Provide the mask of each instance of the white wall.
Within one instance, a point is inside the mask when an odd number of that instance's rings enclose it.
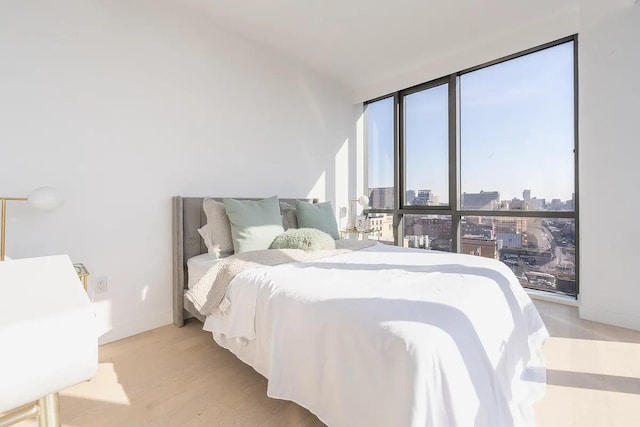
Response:
[[[286,60],[215,28],[201,10],[191,9],[188,2],[140,0],[62,0],[54,2],[31,0],[6,0],[0,6],[0,196],[23,196],[42,184],[56,187],[64,193],[67,202],[49,215],[35,212],[22,202],[9,204],[7,245],[8,255],[14,258],[68,253],[75,262],[84,262],[92,277],[108,276],[109,292],[95,296],[102,343],[171,323],[171,195],[319,197],[333,201],[336,208],[347,205],[348,183],[355,142],[354,110],[347,91]]]
[[[580,294],[580,316],[587,319],[640,330],[640,277],[637,271],[640,230],[635,215],[640,212],[640,199],[637,195],[640,178],[640,57],[640,3],[633,0],[580,0],[578,8],[540,22],[518,28],[489,44],[477,45],[470,41],[468,49],[451,52],[448,57],[434,57],[432,61],[389,79],[356,89],[353,98],[360,101],[373,98],[454,72],[575,33],[579,33],[579,124]]]
[[[579,169],[580,177],[580,316],[587,319],[640,330],[640,277],[638,273],[638,245],[640,233],[637,216],[640,211],[640,200],[638,196],[640,145],[640,4],[633,5],[633,0],[613,0],[606,2],[595,0],[581,0],[579,45],[580,119]]]
[[[435,79],[537,46],[572,35],[578,32],[579,24],[578,1],[568,3],[566,8],[547,14],[542,13],[526,22],[516,21],[511,22],[504,31],[494,36],[495,31],[489,29],[478,33],[478,38],[469,38],[464,46],[448,49],[446,54],[433,55],[428,61],[419,63],[410,69],[386,79],[354,88],[353,95],[354,102],[362,102]],[[461,25],[461,22],[453,22],[449,25],[452,31],[456,31],[456,25]],[[447,45],[447,33],[442,33],[442,44]],[[492,7],[487,4],[487,11]],[[488,33],[493,36],[487,38]]]

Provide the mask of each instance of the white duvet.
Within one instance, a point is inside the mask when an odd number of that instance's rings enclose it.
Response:
[[[331,427],[420,426],[534,426],[532,403],[544,394],[545,372],[540,349],[548,334],[536,309],[510,269],[498,261],[474,256],[408,249],[378,244],[369,248],[315,261],[252,269],[237,275],[228,288],[225,314],[215,314],[208,317],[204,328],[213,332],[216,340],[268,378],[268,396],[294,401],[307,408]]]

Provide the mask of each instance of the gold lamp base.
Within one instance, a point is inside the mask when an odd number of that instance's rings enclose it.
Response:
[[[22,198],[8,197],[0,197],[1,205],[0,233],[1,236],[0,241],[0,261],[5,261],[5,246],[6,224],[6,205],[7,201],[26,201],[29,199],[25,197]]]
[[[62,196],[56,189],[49,187],[41,187],[34,190],[26,197],[0,197],[1,205],[0,232],[0,261],[5,261],[6,223],[6,201],[25,201],[35,208],[44,211],[50,211],[55,209],[62,204],[63,200]]]
[[[38,427],[60,427],[59,397],[57,392],[46,395],[37,401],[31,404],[23,406],[11,411],[0,417],[0,427],[8,427],[30,418],[37,417],[38,421]]]

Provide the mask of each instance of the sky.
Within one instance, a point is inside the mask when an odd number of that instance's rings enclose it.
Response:
[[[502,200],[522,199],[523,189],[531,189],[531,197],[570,200],[574,191],[574,112],[573,41],[462,75],[459,80],[460,100],[460,163],[462,192],[499,191]],[[440,196],[441,204],[448,201],[448,132],[447,115],[448,107],[447,84],[404,96],[406,155],[406,189],[430,189]],[[369,188],[393,186],[393,98],[387,98],[367,105]]]

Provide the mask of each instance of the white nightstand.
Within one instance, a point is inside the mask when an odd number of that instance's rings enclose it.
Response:
[[[5,426],[37,415],[39,426],[61,426],[60,417],[58,391],[90,379],[95,376],[98,364],[97,330],[94,311],[86,293],[77,287],[77,275],[68,255],[22,259],[0,262],[0,283],[7,286],[0,286],[0,341],[4,350],[0,367],[0,414],[0,425]],[[27,303],[29,308],[25,310],[23,304],[15,304],[18,301]]]

